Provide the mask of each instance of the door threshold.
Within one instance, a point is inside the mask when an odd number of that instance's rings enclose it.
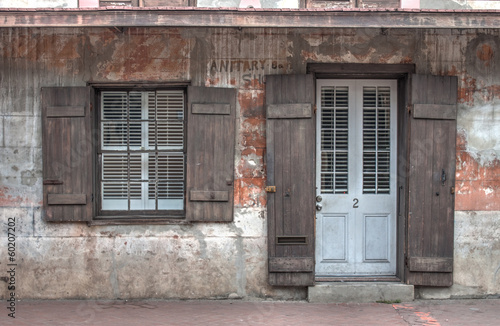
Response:
[[[337,276],[319,276],[315,277],[315,282],[401,282],[401,279],[395,276],[341,276],[343,277]]]

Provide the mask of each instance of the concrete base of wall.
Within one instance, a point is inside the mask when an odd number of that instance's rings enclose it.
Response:
[[[484,292],[484,289],[477,287],[469,287],[456,284],[450,287],[415,287],[415,298],[418,299],[432,300],[457,299],[476,299],[493,298],[497,298],[500,296],[497,294],[489,294]]]
[[[414,286],[395,282],[326,282],[324,283],[318,283],[314,286],[308,287],[308,300],[312,303],[338,303],[357,302],[357,303],[382,301],[393,302],[406,302],[414,300]]]

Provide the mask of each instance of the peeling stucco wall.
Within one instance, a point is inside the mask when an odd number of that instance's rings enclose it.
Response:
[[[281,299],[301,299],[307,295],[304,289],[273,288],[267,285],[266,195],[264,189],[266,175],[264,159],[265,151],[264,75],[305,73],[307,62],[368,63],[416,63],[417,73],[459,76],[459,114],[458,118],[455,244],[455,284],[482,294],[500,293],[496,261],[500,261],[497,230],[500,226],[499,170],[500,80],[500,30],[490,30],[323,29],[133,28],[81,28],[0,29],[0,216],[3,226],[9,217],[15,217],[18,224],[19,298],[188,298],[271,297]],[[88,82],[152,81],[159,82],[189,81],[194,85],[230,87],[238,89],[235,171],[235,214],[233,223],[204,223],[189,225],[146,225],[92,226],[76,223],[65,224],[47,223],[41,219],[42,183],[40,88],[46,86],[84,86]],[[5,270],[6,246],[0,246],[0,269]],[[482,273],[470,268],[482,262]],[[6,243],[6,232],[2,231],[0,241]]]

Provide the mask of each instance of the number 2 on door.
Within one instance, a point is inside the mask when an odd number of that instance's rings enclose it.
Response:
[[[353,203],[353,208],[358,208],[359,206],[358,207],[359,200],[356,198],[353,199],[354,205]]]

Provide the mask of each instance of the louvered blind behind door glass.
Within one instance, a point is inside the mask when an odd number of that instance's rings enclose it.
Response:
[[[184,93],[181,89],[143,92],[128,91],[106,91],[101,93],[101,174],[102,210],[183,210],[184,199]]]
[[[335,194],[347,194],[349,190],[348,187],[348,126],[349,120],[348,111],[348,97],[349,87],[328,86],[321,89],[321,192]]]
[[[390,87],[363,87],[363,194],[390,194],[390,150]]]

